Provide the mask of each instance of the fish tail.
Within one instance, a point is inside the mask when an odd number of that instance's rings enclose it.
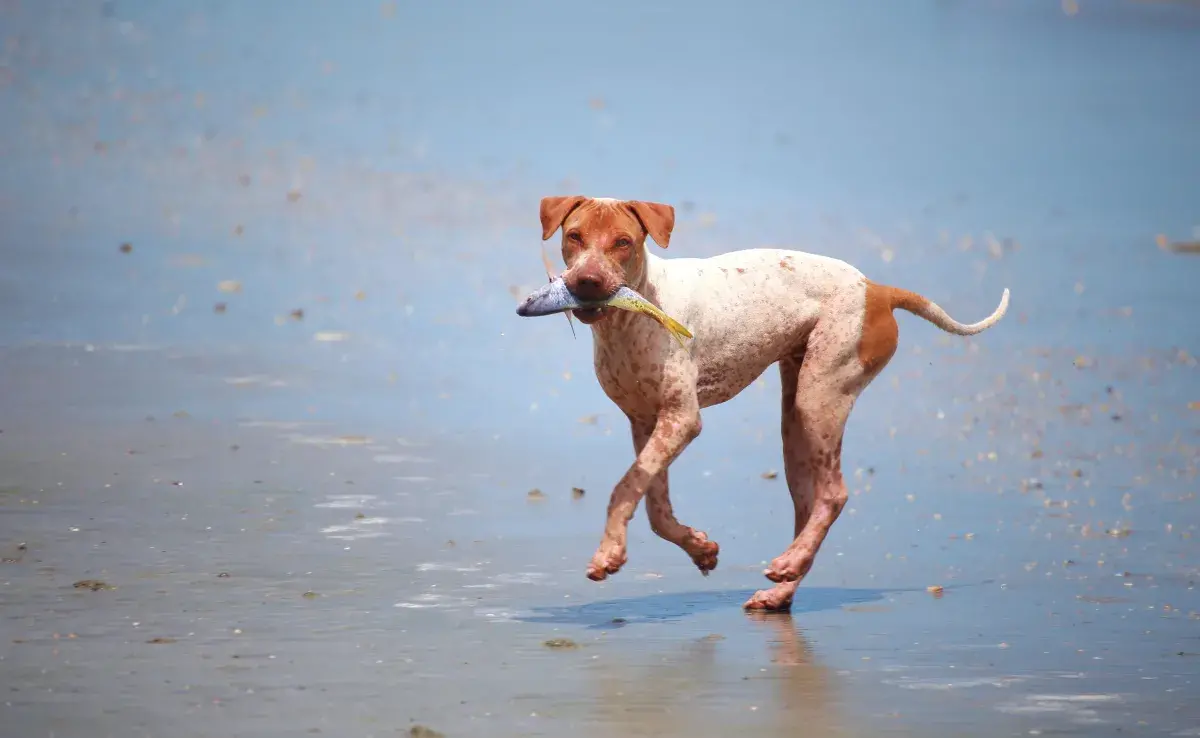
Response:
[[[674,319],[665,315],[668,327],[671,331],[683,337],[692,338],[693,335],[688,328]]]
[[[693,338],[691,332],[684,326],[669,316],[663,315],[662,324],[668,331],[679,343],[681,347],[686,347],[685,338]]]
[[[683,338],[692,338],[693,334],[683,325],[669,316],[654,304],[644,300],[630,300],[621,298],[609,302],[612,306],[641,313],[653,318],[665,327],[668,331],[679,343],[683,347],[687,347]]]

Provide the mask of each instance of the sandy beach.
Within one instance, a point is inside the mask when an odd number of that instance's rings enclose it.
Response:
[[[1200,87],[1196,86],[1200,9],[1189,3],[944,2],[760,8],[617,2],[611,8],[477,7],[465,3],[73,2],[0,3],[0,163],[0,737],[473,736],[1200,736],[1200,321],[1199,259],[1185,245],[1200,238]],[[733,402],[704,411],[704,433],[671,469],[677,515],[721,543],[720,567],[707,578],[636,516],[625,569],[599,585],[584,578],[612,487],[633,458],[627,424],[594,380],[588,328],[514,315],[516,300],[542,283],[537,198],[571,191],[670,202],[679,212],[667,259],[770,244],[838,256],[880,281],[920,291],[968,322],[988,314],[1007,286],[1013,307],[996,329],[962,340],[901,314],[901,350],[851,415],[843,459],[852,497],[786,615],[749,615],[740,608],[789,539],[792,508],[780,470],[778,374],[772,369]]]

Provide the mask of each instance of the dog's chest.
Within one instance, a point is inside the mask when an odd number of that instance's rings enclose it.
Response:
[[[596,377],[607,396],[625,412],[634,415],[647,411],[652,412],[658,407],[663,375],[663,361],[655,357],[657,352],[647,352],[642,348],[622,342],[596,342],[594,349],[594,365]]]

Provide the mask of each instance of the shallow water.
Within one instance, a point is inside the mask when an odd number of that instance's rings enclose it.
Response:
[[[756,14],[715,5],[612,4],[603,12],[515,5],[503,12],[457,3],[45,3],[3,6],[0,239],[0,736],[390,736],[423,724],[448,736],[1200,735],[1200,514],[1197,507],[1199,258],[1164,251],[1155,239],[1190,240],[1200,225],[1199,9],[1187,3],[1080,2],[1074,16],[1053,2],[791,5]],[[513,315],[516,298],[542,283],[535,201],[560,190],[663,200],[680,208],[669,257],[778,244],[845,257],[876,279],[924,292],[961,320],[976,321],[1011,287],[1013,308],[997,328],[965,341],[903,316],[900,354],[857,404],[844,447],[852,497],[788,615],[750,616],[739,609],[790,535],[790,502],[778,470],[778,379],[773,369],[732,403],[706,411],[704,433],[671,470],[676,513],[722,544],[721,566],[707,579],[636,517],[627,568],[600,585],[582,573],[600,536],[608,491],[631,459],[627,430],[591,375],[588,329]]]

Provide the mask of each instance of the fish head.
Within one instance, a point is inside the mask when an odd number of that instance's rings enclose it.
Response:
[[[576,196],[544,197],[539,208],[545,241],[561,228],[562,257],[567,268],[561,276],[567,289],[582,303],[601,302],[613,296],[623,286],[639,287],[645,282],[647,261],[646,240],[647,235],[662,247],[667,247],[674,224],[674,208],[668,205],[641,201]],[[594,324],[607,317],[608,307],[580,307],[571,312],[584,324]]]

